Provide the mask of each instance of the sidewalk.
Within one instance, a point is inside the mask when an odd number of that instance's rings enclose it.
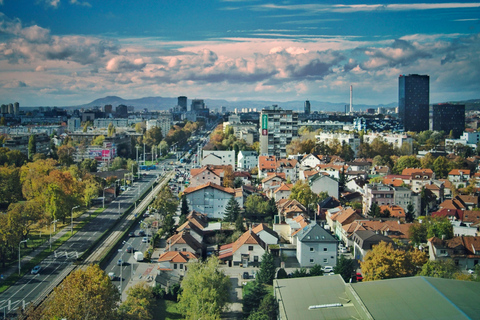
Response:
[[[29,262],[46,249],[50,248],[49,238],[45,242],[27,254],[21,257],[20,262],[21,268]],[[6,279],[13,274],[18,273],[18,264],[13,264],[1,274],[1,280]],[[51,240],[52,244],[64,235],[70,232],[70,226],[66,226],[54,235],[52,235]],[[91,208],[83,213],[75,219],[75,221],[84,220],[88,217],[87,216],[94,212],[98,208]]]

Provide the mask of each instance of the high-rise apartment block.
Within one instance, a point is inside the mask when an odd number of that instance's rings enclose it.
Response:
[[[203,109],[205,109],[205,104],[203,99],[193,99],[191,105],[191,111],[195,111]]]
[[[429,130],[429,75],[422,75],[412,74],[410,75],[399,75],[399,116],[402,122],[405,131],[410,131],[417,132]]]
[[[278,158],[287,158],[286,146],[292,141],[292,139],[298,136],[298,113],[294,112],[291,110],[284,110],[275,105],[274,106],[265,108],[261,111],[260,118],[261,131],[260,132],[260,151],[261,155],[274,155]]]
[[[430,123],[429,129],[435,131],[443,131],[448,134],[451,130],[453,134],[453,138],[459,138],[462,134],[465,128],[465,105],[439,104],[435,104],[430,107],[430,115],[429,117]]]

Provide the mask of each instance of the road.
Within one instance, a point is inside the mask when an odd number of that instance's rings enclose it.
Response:
[[[147,191],[156,179],[156,174],[153,173],[143,176],[141,180],[135,182],[134,187],[129,190],[122,193],[99,215],[66,242],[57,250],[50,255],[40,264],[41,268],[40,272],[35,275],[28,273],[12,286],[4,292],[0,294],[0,313],[8,313],[8,310],[14,310],[25,304],[36,300],[40,297],[44,296],[42,293],[55,287],[63,277],[58,276],[68,274],[73,268],[72,264],[75,259],[92,246],[95,241],[112,225],[120,218],[119,209],[124,211],[133,203],[138,199],[139,195]]]

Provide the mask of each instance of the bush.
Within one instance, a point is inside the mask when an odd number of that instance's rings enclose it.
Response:
[[[155,298],[158,299],[162,300],[165,299],[166,293],[165,294],[165,289],[160,286],[161,285],[155,285],[157,286],[153,287],[152,292]]]
[[[280,268],[277,273],[277,274],[276,278],[279,279],[283,279],[288,278],[288,276],[285,270],[286,269]]]

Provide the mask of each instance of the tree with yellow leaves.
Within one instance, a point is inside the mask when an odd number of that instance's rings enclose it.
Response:
[[[416,275],[427,261],[427,257],[425,253],[418,250],[406,251],[399,249],[395,249],[391,243],[387,243],[382,241],[366,254],[363,262],[361,262],[361,267],[364,277],[364,281],[378,280],[385,279],[403,277]]]

